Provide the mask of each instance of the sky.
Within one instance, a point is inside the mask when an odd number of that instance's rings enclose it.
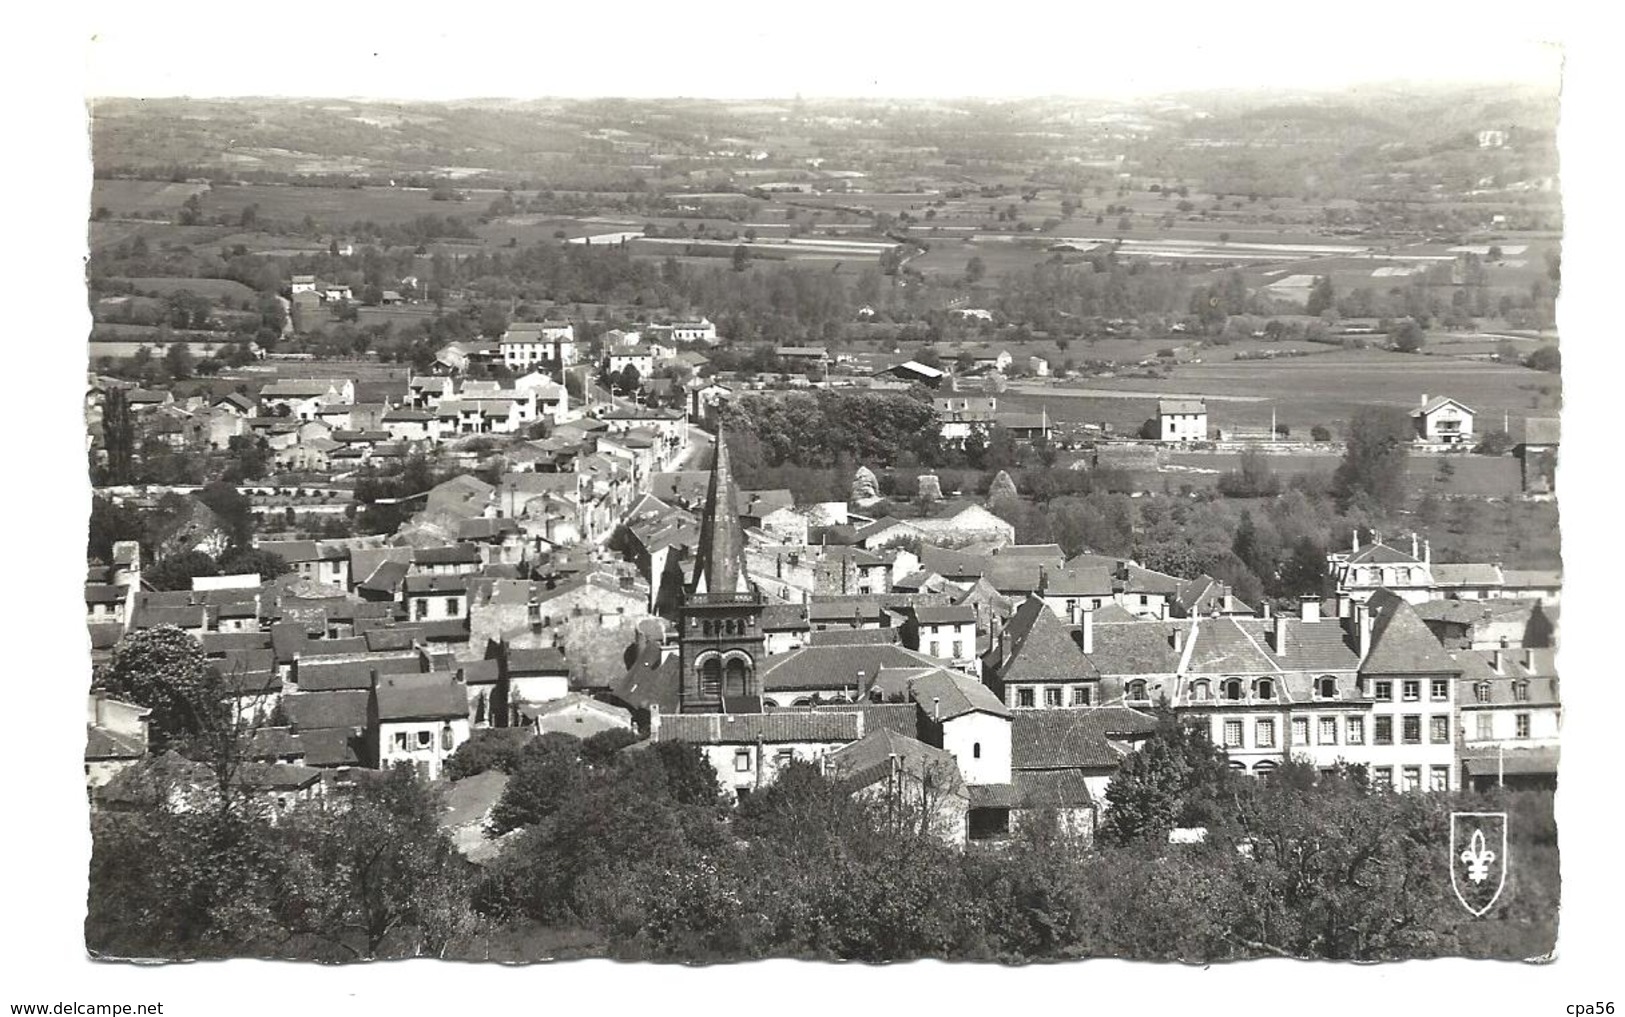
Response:
[[[882,4],[839,0],[803,5],[626,3],[596,4],[479,5],[466,19],[454,20],[455,4],[415,14],[412,4],[362,2],[307,16],[256,17],[235,34],[225,31],[218,4],[170,3],[170,17],[154,17],[151,6],[94,0],[84,7],[88,92],[100,96],[306,95],[412,99],[563,96],[858,97],[1081,95],[1115,97],[1207,88],[1337,89],[1382,80],[1517,82],[1555,86],[1561,63],[1561,5],[1478,3],[1463,17],[1454,5],[1370,0],[1317,24],[1306,4],[1250,3],[1242,7],[1159,2],[1151,5],[1047,4]]]

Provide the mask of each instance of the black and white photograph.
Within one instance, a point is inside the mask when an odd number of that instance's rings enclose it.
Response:
[[[181,3],[137,10],[98,4],[68,20],[62,199],[49,224],[57,285],[16,340],[54,349],[12,445],[53,472],[11,530],[62,596],[22,592],[27,673],[51,677],[8,711],[40,732],[41,848],[65,871],[20,894],[61,920],[13,1013],[279,1012],[277,984],[317,1012],[534,1002],[561,1010],[688,989],[770,1005],[778,970],[839,1000],[843,983],[891,1007],[963,980],[1001,1006],[1040,991],[1090,1006],[1186,1005],[1227,1012],[1279,991],[1434,985],[1437,1005],[1500,1012],[1612,1013],[1604,929],[1570,924],[1579,908],[1607,908],[1607,850],[1609,742],[1565,696],[1569,673],[1595,716],[1611,641],[1608,315],[1576,319],[1568,281],[1606,288],[1607,251],[1567,243],[1588,231],[1566,185],[1599,172],[1573,140],[1590,59],[1552,15],[1381,10],[591,9],[281,11],[264,20]]]

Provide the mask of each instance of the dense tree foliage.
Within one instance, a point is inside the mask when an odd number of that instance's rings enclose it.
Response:
[[[95,675],[95,686],[113,698],[150,708],[152,741],[156,750],[205,730],[219,707],[217,679],[205,666],[201,644],[190,635],[175,626],[166,625],[130,632],[114,647],[110,659]]]

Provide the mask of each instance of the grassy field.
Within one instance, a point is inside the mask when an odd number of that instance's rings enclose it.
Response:
[[[1417,405],[1422,395],[1450,395],[1477,411],[1480,432],[1500,427],[1504,416],[1550,415],[1558,411],[1560,382],[1556,376],[1519,367],[1438,356],[1417,356],[1375,351],[1336,351],[1327,354],[1269,361],[1212,361],[1178,365],[1167,379],[1125,378],[1093,378],[1068,386],[1012,386],[1000,399],[1001,408],[1035,410],[1043,405],[1054,419],[1112,423],[1119,428],[1135,428],[1154,413],[1158,397],[1200,397],[1208,400],[1211,427],[1268,427],[1272,418],[1301,435],[1319,423],[1341,437],[1356,407],[1378,405],[1408,409]]]
[[[1441,496],[1503,497],[1516,496],[1521,490],[1519,462],[1511,456],[1443,455],[1418,455],[1410,456],[1407,465],[1407,482],[1412,489]],[[1200,487],[1213,486],[1225,472],[1239,468],[1241,454],[1221,453],[1175,453],[1169,456],[1169,463],[1174,469],[1157,474]],[[1285,481],[1299,475],[1334,472],[1342,456],[1331,454],[1277,454],[1268,457],[1269,467]]]
[[[298,223],[307,215],[324,224],[344,224],[360,221],[370,221],[382,224],[407,222],[423,215],[447,216],[455,215],[470,223],[483,213],[498,192],[472,192],[468,201],[435,201],[428,191],[386,187],[342,188],[254,185],[215,187],[202,196],[203,214],[211,217],[222,214],[234,216],[250,205],[257,205],[260,219]]]
[[[257,299],[258,294],[251,288],[234,280],[199,278],[167,277],[117,279],[110,281],[129,284],[139,293],[164,296],[183,291],[188,291],[217,301],[223,299],[236,304]]]
[[[92,186],[91,208],[106,208],[114,216],[178,211],[191,195],[209,191],[208,185],[140,180],[95,179]]]

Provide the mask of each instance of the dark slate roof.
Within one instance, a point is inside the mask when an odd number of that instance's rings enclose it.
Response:
[[[1420,563],[1420,559],[1397,548],[1381,543],[1373,543],[1364,546],[1350,554],[1347,560],[1350,564],[1373,564]]]
[[[386,560],[378,564],[372,572],[358,583],[358,589],[392,595],[399,591],[408,574],[410,567],[406,562]]]
[[[107,584],[93,583],[86,583],[84,587],[84,600],[86,604],[97,604],[124,603],[127,591],[126,587]]]
[[[296,666],[294,677],[300,690],[306,692],[316,692],[346,690],[364,690],[372,688],[374,675],[387,675],[417,673],[422,670],[419,658],[415,654],[409,657],[398,655],[376,655],[354,660],[312,663],[302,659]]]
[[[1350,645],[1339,619],[1324,617],[1316,622],[1304,622],[1300,618],[1288,617],[1281,622],[1284,626],[1284,648],[1274,646],[1275,622],[1264,620],[1234,619],[1235,623],[1253,634],[1256,640],[1270,650],[1278,666],[1285,671],[1311,671],[1354,670],[1358,665],[1358,654]]]
[[[857,740],[861,733],[862,715],[855,711],[788,711],[769,713],[725,714],[689,714],[661,715],[656,741],[686,741],[702,744],[734,744],[816,742],[847,743]]]
[[[1368,604],[1378,612],[1373,624],[1370,651],[1360,666],[1361,673],[1379,674],[1441,673],[1459,672],[1463,669],[1445,650],[1411,605],[1387,590],[1378,590]]]
[[[920,735],[920,712],[913,702],[866,703],[860,702],[850,704],[833,704],[813,707],[814,710],[824,710],[857,711],[864,715],[863,727],[866,734],[883,728],[914,739]]]
[[[968,785],[970,808],[1000,808],[1009,809],[1021,807],[1020,795],[1013,783],[987,785]]]
[[[398,674],[380,677],[376,693],[379,721],[448,719],[468,716],[467,688],[442,674]]]
[[[809,646],[766,658],[760,674],[763,688],[767,693],[805,690],[856,689],[872,680],[882,667],[940,667],[940,661],[896,645],[845,645],[841,646]],[[861,670],[864,677],[861,683],[858,674]]]
[[[116,645],[123,637],[125,633],[123,625],[117,622],[103,622],[101,623],[89,623],[88,628],[92,648],[96,650],[108,649]]]
[[[496,684],[500,679],[500,661],[493,659],[457,662],[455,666],[455,671],[467,686]]]
[[[1504,582],[1504,577],[1500,568],[1494,564],[1484,563],[1434,563],[1431,569],[1436,587],[1455,586],[1480,586],[1501,587]]]
[[[532,648],[508,647],[505,652],[507,670],[510,675],[547,675],[568,674],[571,666],[565,655],[555,647]]]
[[[199,639],[206,656],[219,656],[231,651],[241,650],[272,649],[271,633],[261,632],[241,632],[239,633],[204,633]]]
[[[626,705],[642,712],[656,706],[664,714],[677,712],[680,704],[681,671],[679,658],[674,655],[662,661],[660,648],[652,644],[645,644],[629,669],[611,683],[610,695]]]
[[[1177,596],[1181,581],[1176,577],[1130,563],[1125,565],[1127,576],[1124,586],[1124,592],[1139,594],[1160,594],[1172,597]]]
[[[410,575],[405,578],[404,588],[407,595],[460,595],[467,592],[469,581],[466,575]]]
[[[764,631],[788,631],[805,630],[809,628],[808,614],[806,606],[801,604],[769,604],[761,612],[761,626]]]
[[[1257,635],[1245,629],[1230,617],[1202,619],[1196,626],[1187,671],[1193,673],[1240,673],[1247,674],[1276,672],[1280,669],[1263,644],[1261,630]]]
[[[137,759],[145,755],[147,750],[147,745],[139,736],[125,735],[103,728],[87,725],[87,737],[84,758],[88,761],[106,760]]]
[[[725,436],[719,433],[715,446],[714,458],[696,553],[695,586],[713,594],[739,592],[746,587],[745,541],[736,508],[738,498],[731,470],[731,459]]]
[[[316,767],[362,766],[365,747],[365,738],[348,727],[303,730],[299,735],[305,754],[304,765]],[[332,693],[327,695],[345,695],[345,693]]]
[[[413,563],[417,565],[465,564],[478,564],[482,561],[478,546],[468,543],[458,543],[445,546],[418,548],[413,551]]]
[[[1017,770],[1049,770],[1073,768],[1116,768],[1123,754],[1111,744],[1111,740],[1146,736],[1156,729],[1156,720],[1150,714],[1124,707],[1021,710],[1013,712],[1011,732],[1012,767]]]
[[[300,735],[290,727],[282,726],[269,726],[256,729],[251,734],[243,753],[252,759],[270,759],[288,756],[303,756],[305,749]]]
[[[1029,598],[1019,606],[1009,622],[1005,636],[1009,650],[1009,658],[1001,668],[1000,679],[1007,682],[1040,679],[1079,679],[1099,677],[1100,671],[1095,663],[1084,655],[1071,627],[1063,623],[1039,598]]]
[[[1046,573],[1044,591],[1046,596],[1110,596],[1113,592],[1114,569],[1105,567],[1078,567],[1051,570]]]
[[[315,730],[342,728],[364,728],[369,725],[368,710],[369,694],[364,691],[302,692],[285,695],[279,704],[291,724],[304,736]],[[307,750],[311,747],[307,738]]]
[[[1093,634],[1093,652],[1089,657],[1101,675],[1127,676],[1151,674],[1173,674],[1179,670],[1180,653],[1173,649],[1172,638],[1176,631],[1189,632],[1190,621],[1140,621],[1130,622],[1095,622]]]

